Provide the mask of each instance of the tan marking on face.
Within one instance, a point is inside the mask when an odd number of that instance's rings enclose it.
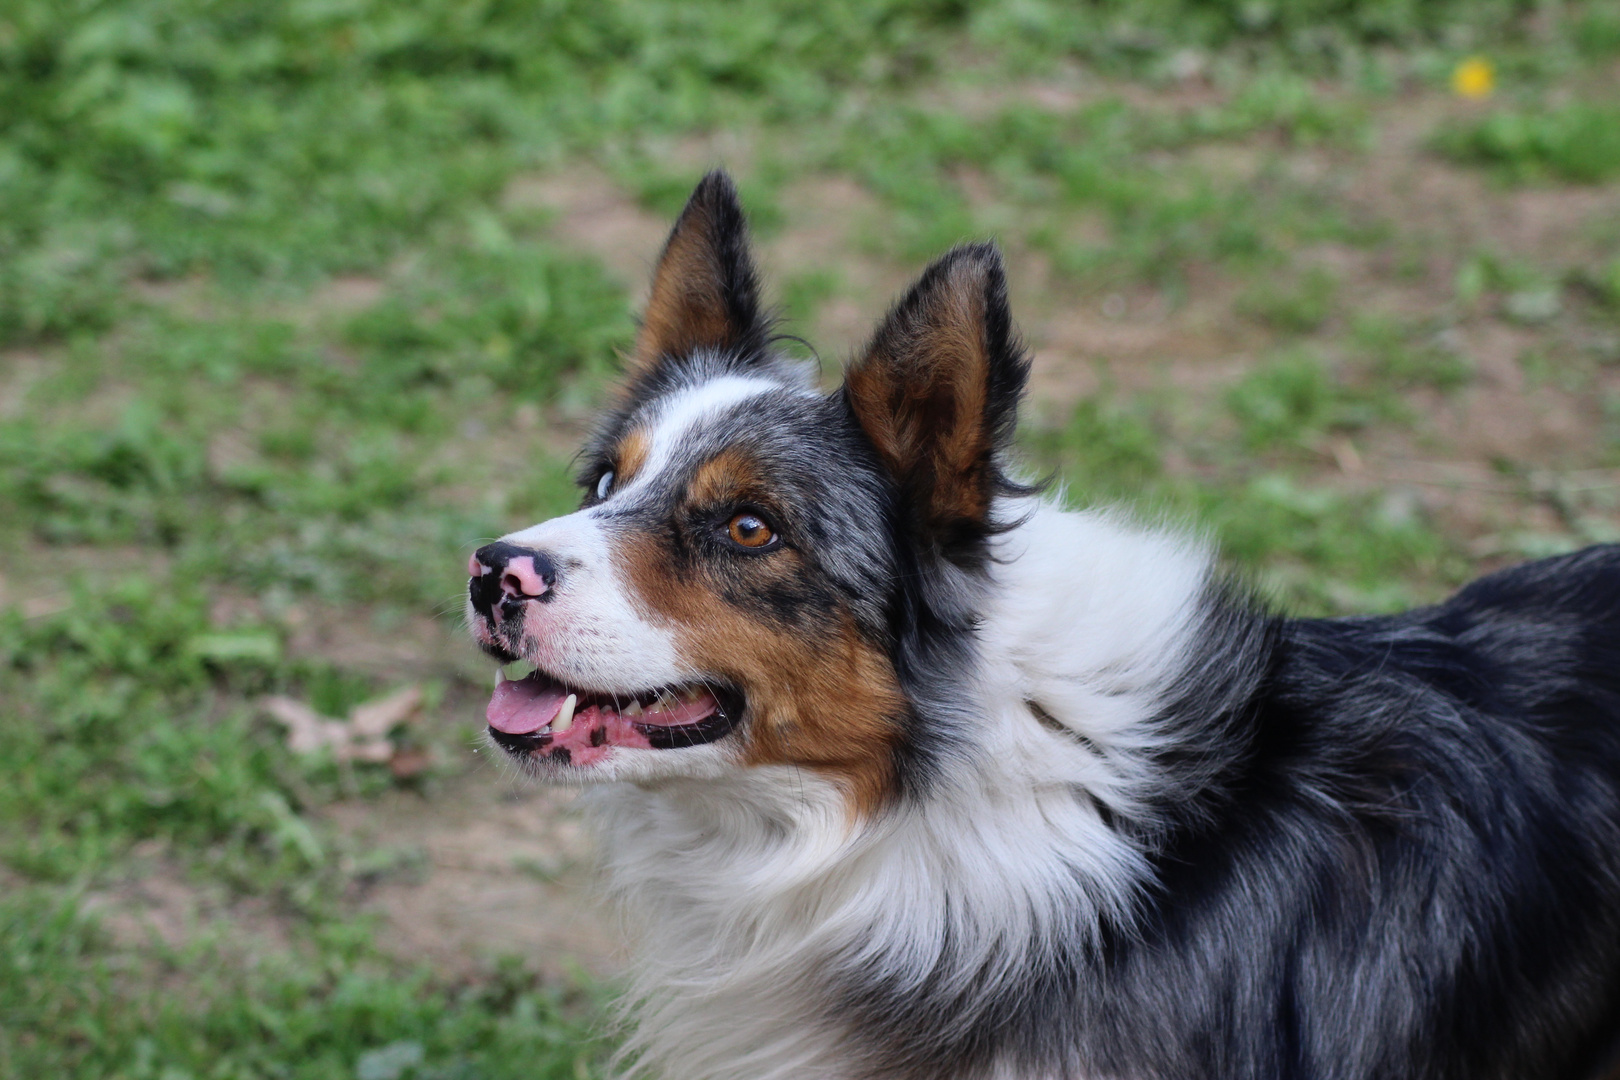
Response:
[[[864,641],[846,614],[829,640],[810,642],[786,634],[749,635],[753,641],[740,682],[748,696],[753,717],[746,760],[750,765],[791,764],[809,767],[844,781],[857,814],[871,815],[881,808],[894,792],[894,751],[902,735],[900,719],[909,707],[887,656]],[[716,626],[714,634],[685,633],[678,638],[681,648],[707,648],[717,660],[724,655],[744,655],[745,640],[728,641],[726,631]]]
[[[619,554],[634,589],[674,633],[677,652],[694,667],[732,683],[746,695],[750,717],[743,761],[749,765],[794,765],[813,769],[844,784],[855,815],[876,813],[894,793],[894,751],[902,735],[899,721],[909,707],[887,655],[862,638],[847,611],[824,611],[812,630],[788,627],[727,601],[706,574],[677,575],[669,564],[667,552],[655,537],[634,533],[620,541]],[[802,572],[800,555],[785,547],[767,556],[739,560],[735,570],[745,592]]]
[[[637,427],[627,432],[619,441],[614,457],[615,461],[616,482],[622,485],[632,479],[646,463],[651,449],[651,441],[643,428]]]
[[[650,364],[663,355],[681,355],[700,347],[717,345],[730,340],[731,330],[722,297],[719,276],[705,237],[699,235],[699,225],[689,230],[676,231],[660,261],[634,349],[634,357],[639,363]]]
[[[857,419],[893,475],[922,488],[930,521],[938,525],[963,520],[982,521],[989,513],[992,437],[985,420],[989,362],[983,331],[985,315],[981,281],[970,265],[958,266],[925,308],[907,325],[885,327],[846,375],[846,389]]]
[[[755,460],[745,452],[734,448],[722,451],[703,463],[698,469],[687,487],[686,501],[692,505],[711,506],[761,498],[766,489],[765,479]]]

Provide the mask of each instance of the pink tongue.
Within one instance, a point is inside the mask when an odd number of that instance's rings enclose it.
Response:
[[[489,726],[503,733],[515,735],[529,734],[547,725],[559,712],[566,693],[565,689],[558,683],[541,683],[535,674],[522,680],[501,682],[496,688],[486,711],[486,718]]]

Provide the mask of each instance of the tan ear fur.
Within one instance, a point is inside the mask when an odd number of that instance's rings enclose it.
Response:
[[[926,527],[948,533],[987,525],[997,477],[994,455],[1008,437],[1027,366],[1010,326],[999,254],[990,245],[958,247],[932,265],[882,323],[865,352],[846,372],[845,392],[857,420]]]
[[[675,225],[658,262],[649,299],[632,354],[632,364],[643,371],[665,358],[682,357],[698,349],[737,350],[758,344],[764,333],[759,310],[756,276],[748,248],[746,225],[733,183],[725,173],[717,170],[706,175],[695,189]]]

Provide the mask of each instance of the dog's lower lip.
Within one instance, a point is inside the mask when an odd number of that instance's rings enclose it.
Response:
[[[515,754],[525,754],[546,748],[553,741],[550,732],[537,734],[513,735],[500,731],[492,726],[487,728],[490,737],[504,749]]]

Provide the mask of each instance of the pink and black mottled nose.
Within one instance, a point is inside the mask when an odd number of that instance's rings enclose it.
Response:
[[[504,542],[495,542],[478,549],[469,560],[469,595],[476,611],[492,618],[497,605],[506,611],[512,611],[526,601],[548,599],[556,582],[556,569],[550,558],[541,552]]]

